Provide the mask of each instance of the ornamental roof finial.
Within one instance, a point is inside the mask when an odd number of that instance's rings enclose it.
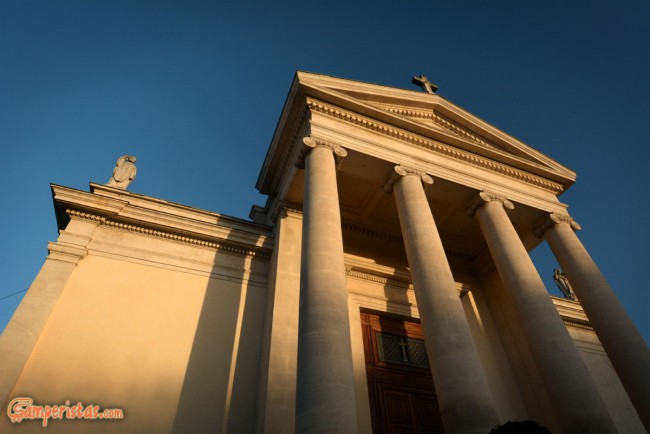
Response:
[[[421,87],[424,91],[430,94],[435,94],[438,88],[436,84],[430,82],[424,74],[419,76],[413,76],[412,83],[417,85]]]

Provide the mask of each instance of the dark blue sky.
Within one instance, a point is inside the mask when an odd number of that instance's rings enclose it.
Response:
[[[298,69],[409,89],[411,76],[423,73],[440,86],[439,94],[578,172],[578,182],[561,198],[583,227],[580,237],[646,336],[650,341],[650,293],[645,273],[650,267],[650,234],[643,222],[650,213],[646,165],[649,159],[650,71],[650,3],[646,1],[473,1],[433,2],[415,1],[319,2],[87,1],[0,1],[0,144],[4,162],[0,177],[4,190],[0,218],[3,240],[0,256],[0,298],[28,287],[46,258],[46,242],[57,239],[49,182],[87,190],[89,181],[107,182],[116,159],[125,153],[138,156],[138,176],[128,190],[244,218],[253,203],[264,204],[254,185],[294,73]],[[532,254],[552,294],[558,293],[552,281],[554,263],[545,245]],[[5,325],[21,298],[22,294],[0,300],[0,330]]]

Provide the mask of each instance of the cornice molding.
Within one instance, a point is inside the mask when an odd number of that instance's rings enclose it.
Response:
[[[568,320],[564,318],[563,317],[563,321],[566,326],[583,329],[585,330],[594,331],[594,329],[591,325],[583,323]]]
[[[372,272],[371,270],[359,270],[350,265],[346,265],[345,270],[345,274],[349,277],[379,284],[382,286],[386,286],[407,291],[413,291],[413,284],[404,280],[397,279],[390,277],[381,276]],[[471,286],[467,284],[458,282],[454,282],[454,286],[458,292],[458,296],[462,297],[472,290]]]
[[[272,229],[268,226],[163,200],[149,197],[91,183],[91,193],[54,185],[52,187],[59,230],[68,230],[71,220],[83,218],[88,221],[95,219],[94,223],[102,223],[103,219],[130,224],[145,228],[156,229],[180,236],[186,236],[200,240],[222,242],[258,251],[271,251],[273,247]],[[68,211],[74,211],[71,215]]]
[[[468,139],[481,145],[487,148],[502,152],[506,151],[504,149],[471,132],[467,129],[463,127],[437,112],[433,111],[431,117],[432,121],[455,134],[461,137]]]
[[[302,207],[298,204],[292,203],[293,202],[288,202],[284,201],[280,207],[280,210],[284,212],[289,212],[302,215],[303,213]]]
[[[376,239],[388,241],[401,245],[403,245],[403,239],[401,236],[391,233],[379,231],[375,229],[369,228],[364,226],[354,225],[349,223],[343,222],[342,224],[342,228],[344,232],[349,232],[358,234]]]
[[[350,277],[368,281],[380,284],[384,286],[390,286],[395,288],[399,288],[405,290],[413,290],[413,285],[408,282],[390,278],[384,277],[366,272],[355,270],[351,268],[346,267],[346,275]]]
[[[88,252],[87,248],[84,246],[74,245],[69,243],[59,242],[48,242],[48,250],[49,254],[47,260],[54,260],[71,263],[76,265],[79,261],[87,256]]]
[[[202,239],[176,234],[169,232],[117,221],[109,219],[105,217],[94,214],[71,209],[67,209],[66,213],[72,217],[74,217],[98,222],[103,225],[142,234],[153,236],[159,238],[206,247],[238,255],[256,257],[262,259],[270,259],[270,252],[260,249],[247,249],[243,247],[229,243],[210,241]]]
[[[460,137],[471,140],[487,148],[504,152],[503,148],[474,133],[443,115],[437,112],[433,109],[429,110],[417,110],[407,109],[380,104],[376,104],[386,111],[405,117],[430,120],[441,127],[446,131],[450,132]]]
[[[86,220],[96,221],[103,225],[108,220],[104,217],[98,215],[80,211],[71,209],[66,209],[66,214],[73,218],[78,218]]]
[[[550,297],[565,325],[569,327],[592,331],[594,330],[579,301],[553,296]]]
[[[418,118],[424,119],[428,119],[432,118],[432,110],[421,110],[407,109],[390,106],[383,104],[375,104],[385,110],[402,116]]]
[[[279,170],[276,170],[271,183],[270,184],[270,190],[271,194],[276,194],[278,187],[281,182],[283,177],[286,173],[287,168],[290,166],[295,149],[298,144],[299,138],[310,113],[308,105],[304,105],[300,115],[300,117],[290,137],[290,145],[286,147],[285,154],[281,157],[281,161],[279,164]]]
[[[351,123],[371,131],[375,132],[427,149],[431,150],[451,158],[489,170],[558,194],[565,190],[563,185],[531,174],[475,154],[432,140],[426,139],[373,120],[307,97],[307,106],[315,112]]]

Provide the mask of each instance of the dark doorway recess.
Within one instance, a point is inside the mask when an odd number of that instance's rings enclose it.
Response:
[[[421,325],[415,319],[387,316],[373,312],[361,312],[361,319],[373,432],[375,434],[417,434],[444,433],[432,377],[424,345],[424,338]]]

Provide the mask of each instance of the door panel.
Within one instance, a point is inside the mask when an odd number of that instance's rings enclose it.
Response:
[[[426,354],[421,325],[412,319],[401,319],[368,312],[361,313],[368,384],[373,430],[374,434],[431,433],[443,433],[438,404]]]

